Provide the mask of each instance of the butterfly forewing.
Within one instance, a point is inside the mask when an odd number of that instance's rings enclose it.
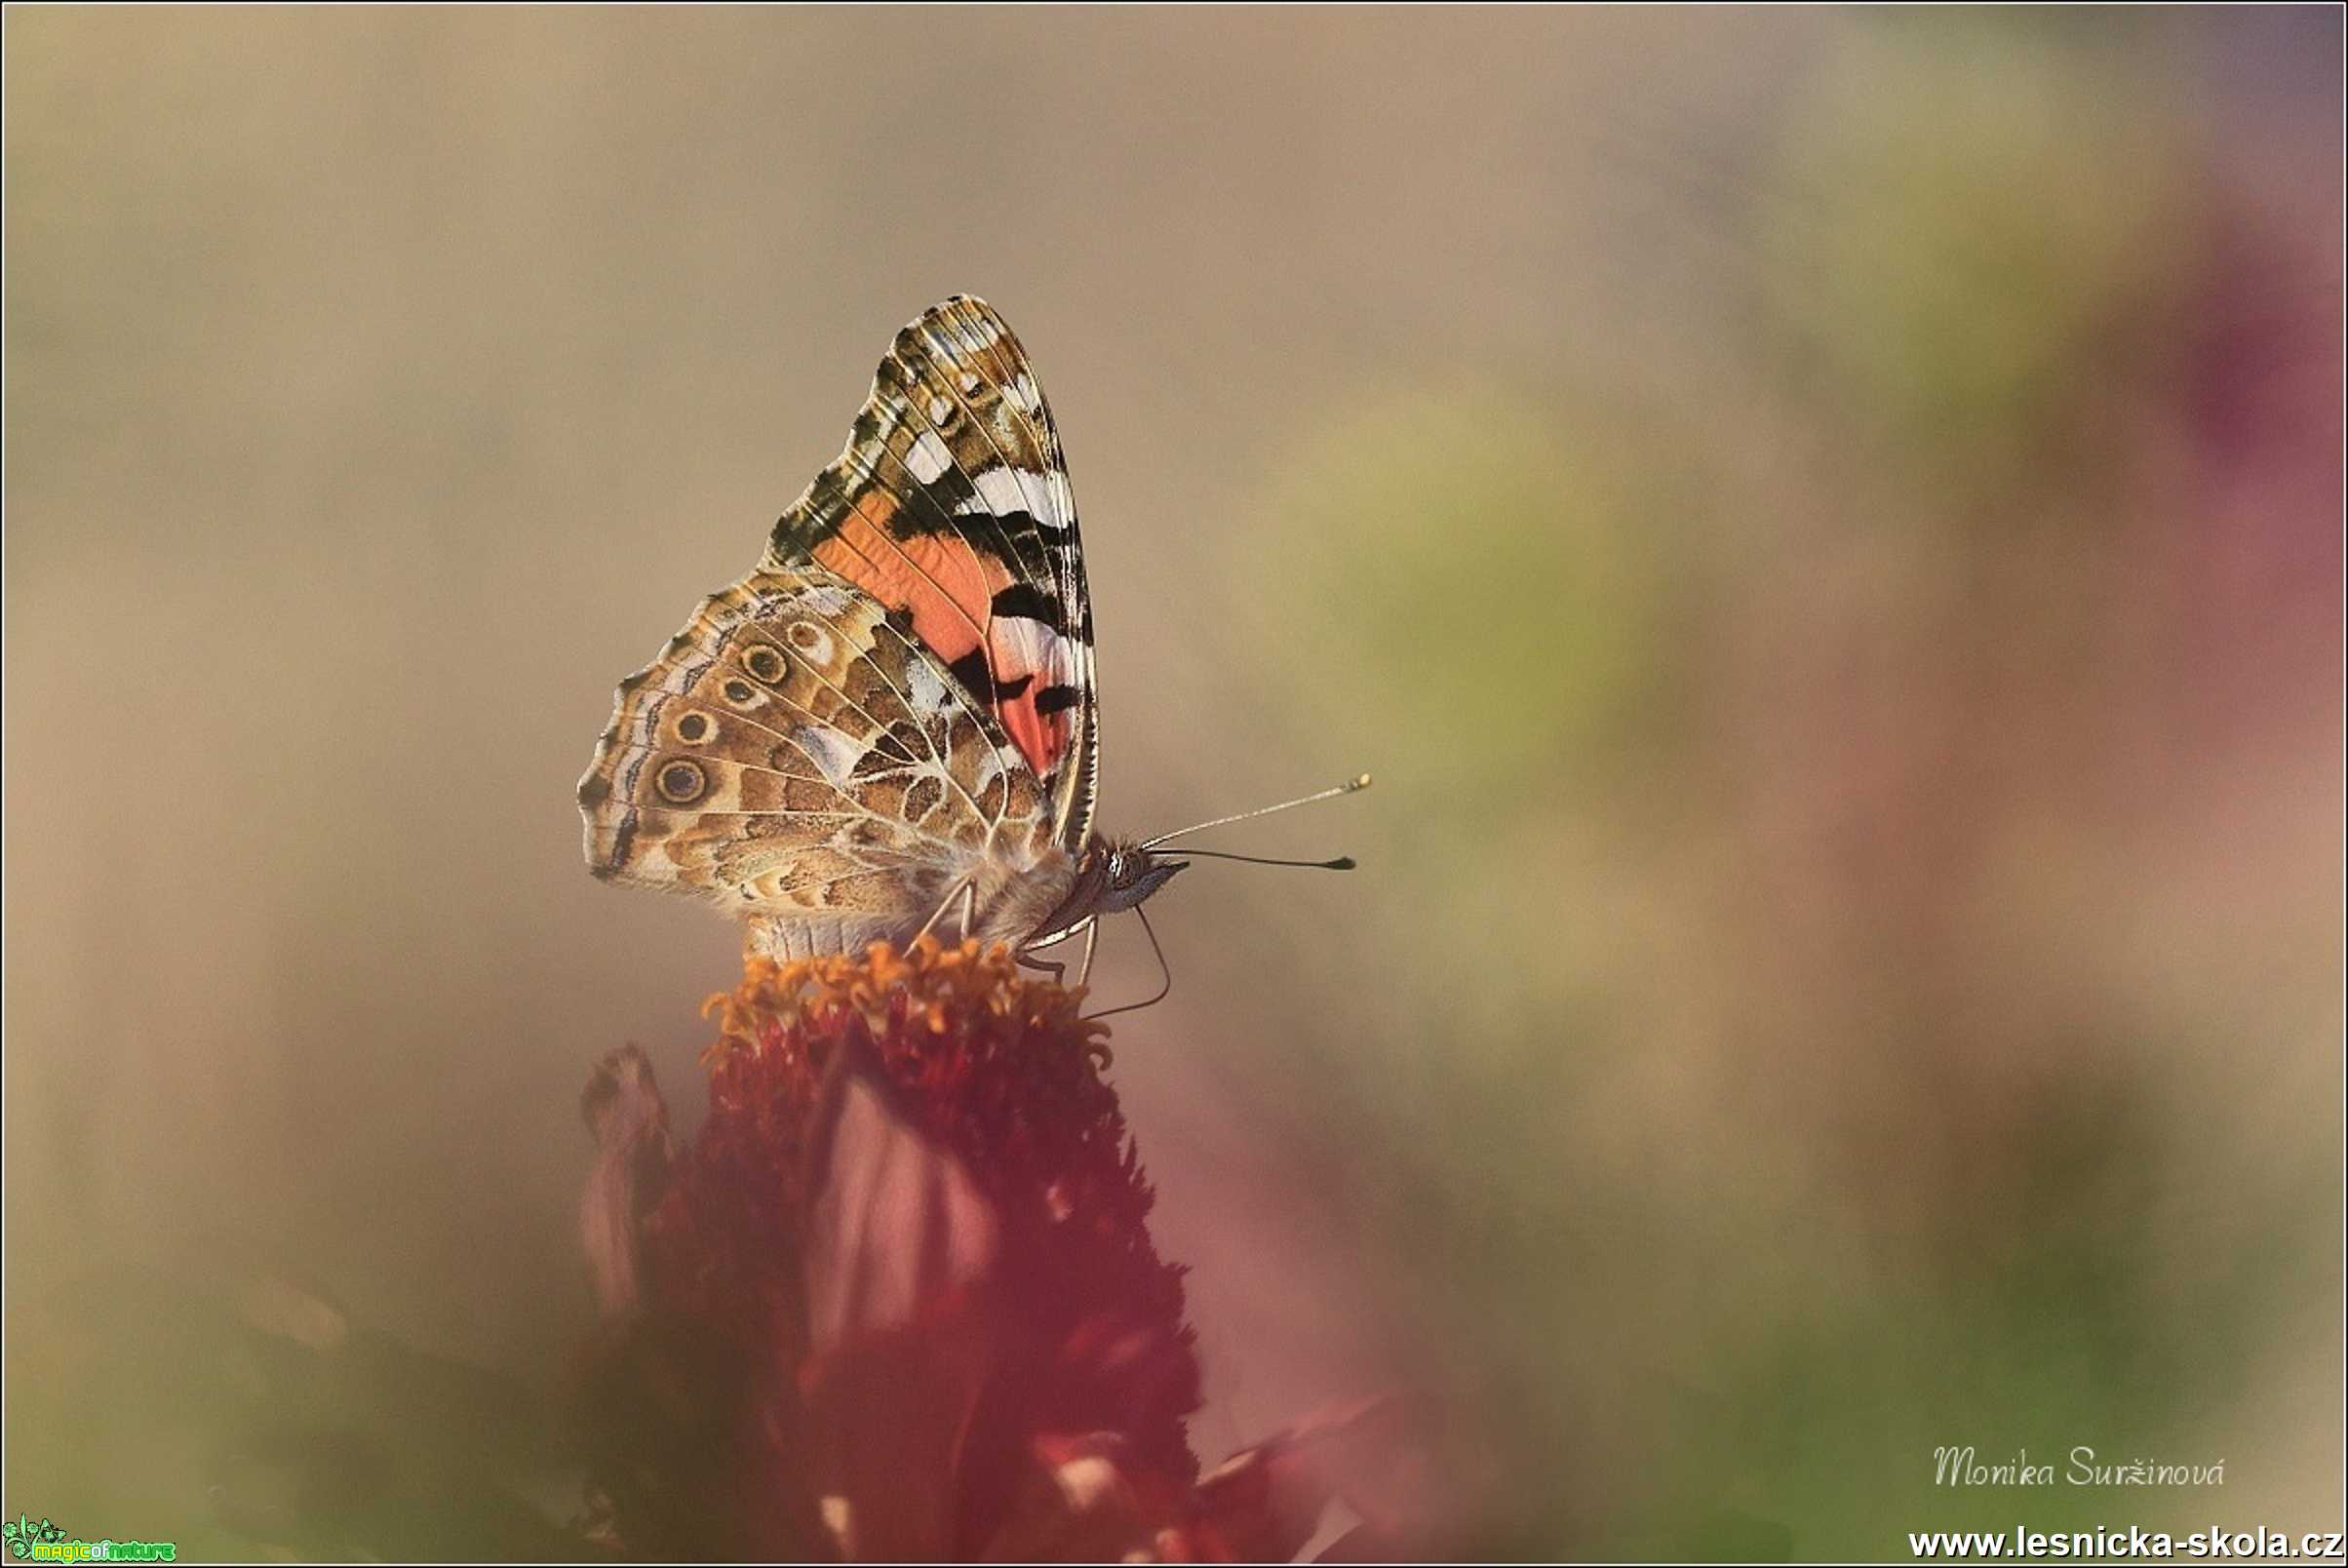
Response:
[[[1073,495],[1049,408],[1016,336],[984,302],[959,295],[932,308],[897,334],[843,451],[774,527],[767,559],[772,567],[816,562],[850,581],[894,612],[1013,744],[1051,800],[1058,841],[1073,853],[1085,843],[1096,786],[1097,743],[1091,620]]]

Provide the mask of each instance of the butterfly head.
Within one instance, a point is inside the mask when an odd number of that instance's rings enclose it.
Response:
[[[1046,946],[1080,931],[1103,916],[1136,909],[1189,864],[1141,843],[1095,834],[1078,861],[1075,882],[1057,908],[1037,927],[1028,946]]]
[[[1134,909],[1172,880],[1189,862],[1159,852],[1135,842],[1101,839],[1096,842],[1100,881],[1095,912],[1105,914]]]
[[[1370,780],[1366,772],[1341,785],[1303,798],[1137,841],[1093,835],[1079,863],[1075,888],[1040,929],[1064,936],[1085,919],[1136,909],[1197,857],[1204,857],[1338,870],[1352,870],[1353,862],[1346,856],[1324,861],[1280,860],[1212,849],[1167,850],[1167,842],[1209,828],[1248,819],[1366,788]]]

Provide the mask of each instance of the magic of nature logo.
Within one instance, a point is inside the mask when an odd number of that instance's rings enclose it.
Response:
[[[94,1541],[69,1535],[65,1529],[45,1516],[36,1521],[23,1513],[0,1523],[0,1537],[11,1559],[51,1562],[81,1562],[176,1561],[176,1543],[101,1539]]]

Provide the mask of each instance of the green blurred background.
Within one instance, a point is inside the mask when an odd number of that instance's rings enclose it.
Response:
[[[733,933],[691,904],[599,887],[582,871],[571,795],[610,698],[836,449],[888,334],[936,296],[980,292],[1017,325],[1056,404],[1086,522],[1107,712],[1106,827],[1153,831],[1374,769],[1371,794],[1224,836],[1228,846],[1359,856],[1350,879],[1200,864],[1154,907],[1179,981],[1171,1002],[1119,1024],[1116,1077],[1161,1196],[1160,1247],[1189,1262],[1210,1398],[1193,1432],[1209,1460],[1331,1398],[1401,1384],[1444,1394],[1467,1548],[1501,1555],[1902,1556],[1907,1528],[2341,1526],[2341,16],[2332,8],[2128,11],[9,11],[6,41],[6,1472],[3,1508],[205,1554],[520,1551],[571,1502],[547,1415],[590,1315],[573,1239],[586,1068],[622,1039],[645,1041],[690,1121],[700,997],[733,977]],[[1935,1447],[2223,1464],[2222,1489],[1936,1488]],[[1135,930],[1112,933],[1100,989],[1138,997],[1154,972]]]

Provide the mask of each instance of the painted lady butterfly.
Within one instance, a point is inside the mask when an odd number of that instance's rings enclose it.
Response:
[[[709,896],[746,921],[751,950],[781,960],[858,951],[876,939],[906,943],[924,931],[1032,949],[1085,932],[1087,961],[1100,915],[1137,907],[1188,864],[1157,851],[1174,833],[1137,844],[1091,832],[1099,761],[1092,621],[1073,496],[1052,416],[1021,345],[991,306],[966,295],[936,304],[897,334],[842,451],[776,524],[762,561],[745,578],[703,601],[654,663],[625,680],[579,793],[588,864],[600,879]]]

